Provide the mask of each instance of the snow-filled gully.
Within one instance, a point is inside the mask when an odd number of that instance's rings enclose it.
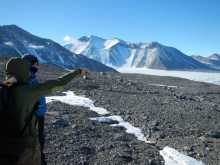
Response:
[[[63,92],[67,95],[63,96],[56,96],[46,97],[46,102],[48,103],[54,101],[59,101],[72,105],[77,106],[81,106],[86,107],[93,111],[94,111],[100,115],[105,115],[110,113],[106,110],[107,109],[96,107],[94,106],[93,101],[88,98],[86,98],[81,96],[77,96],[71,91],[67,91],[69,92]],[[204,165],[203,163],[193,158],[180,153],[176,150],[167,146],[164,149],[160,151],[160,155],[163,156],[163,157],[165,161],[165,165]],[[126,128],[126,132],[130,134],[134,134],[137,138],[138,140],[143,141],[149,144],[153,143],[155,143],[147,140],[147,139],[140,129],[131,125],[130,123],[126,122],[119,116],[110,116],[106,117],[102,117],[92,118],[90,119],[95,121],[102,122],[107,122],[111,120],[117,121],[120,123],[109,125],[112,126],[122,126]]]

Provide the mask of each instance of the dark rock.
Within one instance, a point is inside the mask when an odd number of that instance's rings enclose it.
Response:
[[[130,139],[125,135],[117,135],[114,137],[114,141],[130,141]]]
[[[54,125],[65,126],[70,126],[70,125],[67,121],[63,119],[60,119],[54,123]]]
[[[220,138],[220,133],[218,132],[213,131],[209,131],[208,134],[210,136],[216,138]]]
[[[188,146],[184,146],[184,149],[187,151],[191,151],[192,149],[192,148]]]
[[[73,131],[72,134],[76,136],[79,134],[75,131]]]
[[[59,112],[46,112],[46,116],[47,115],[59,116]]]
[[[85,155],[91,154],[91,148],[90,148],[86,146],[82,146],[84,147],[80,147],[79,150],[80,150],[82,154],[87,154]]]
[[[125,152],[121,150],[115,152],[117,153],[117,154],[122,157],[127,158],[131,158],[131,155],[127,152]]]

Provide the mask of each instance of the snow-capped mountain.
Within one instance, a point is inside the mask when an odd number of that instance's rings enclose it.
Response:
[[[208,59],[216,60],[220,60],[220,54],[219,54],[216,53],[208,57]]]
[[[46,39],[35,36],[22,29],[15,25],[10,25],[6,26],[0,26],[0,55],[3,55],[13,57],[20,57],[25,54],[30,53],[38,57],[38,58],[41,63],[58,66],[64,68],[68,69],[81,68],[87,68],[93,71],[102,72],[117,72],[116,70],[105,65],[101,63],[86,57],[82,55],[73,53],[63,47],[57,43],[49,39]]]
[[[180,51],[174,48],[161,45],[157,42],[147,43],[129,43],[122,40],[116,38],[109,40],[104,39],[94,36],[85,36],[71,43],[68,43],[63,46],[72,52],[78,54],[82,54],[90,58],[98,61],[109,66],[122,67],[148,68],[153,69],[173,70],[180,69],[178,70],[199,69],[212,69],[211,67],[204,64],[196,60],[191,57],[186,55]]]
[[[216,68],[220,69],[220,54],[214,54],[206,58],[201,56],[196,55],[192,55],[191,57],[200,62],[210,66]]]

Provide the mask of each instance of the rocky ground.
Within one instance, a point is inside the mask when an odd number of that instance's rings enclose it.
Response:
[[[97,113],[91,111],[86,108],[73,106],[59,102],[48,103],[48,112],[45,118],[45,130],[46,140],[45,151],[48,164],[80,164],[85,165],[89,164],[104,165],[140,164],[147,165],[161,165],[165,163],[159,152],[163,147],[168,146],[173,148],[202,162],[207,165],[218,165],[220,161],[220,138],[215,138],[211,131],[215,131],[220,132],[220,100],[219,98],[220,90],[219,86],[207,83],[197,82],[179,78],[154,76],[137,74],[95,73],[95,78],[90,78],[82,76],[78,76],[75,81],[60,91],[51,95],[63,95],[63,91],[71,90],[77,95],[82,95],[89,98],[94,101],[95,106],[106,108],[110,116],[118,115],[134,126],[139,127],[148,138],[147,140],[156,141],[156,145],[151,145],[140,141],[133,135],[126,133],[124,128],[120,127],[112,127],[105,123],[98,123],[89,119],[93,117],[100,117]],[[55,79],[68,71],[53,66],[41,65],[37,75],[40,82],[50,79]],[[4,69],[4,65],[8,58],[0,55],[0,81],[3,81],[5,76]],[[62,119],[68,121],[71,126],[60,126],[55,123]]]

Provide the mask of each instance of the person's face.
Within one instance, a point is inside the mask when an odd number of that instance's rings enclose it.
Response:
[[[32,65],[37,68],[39,67],[39,63],[37,62]]]

